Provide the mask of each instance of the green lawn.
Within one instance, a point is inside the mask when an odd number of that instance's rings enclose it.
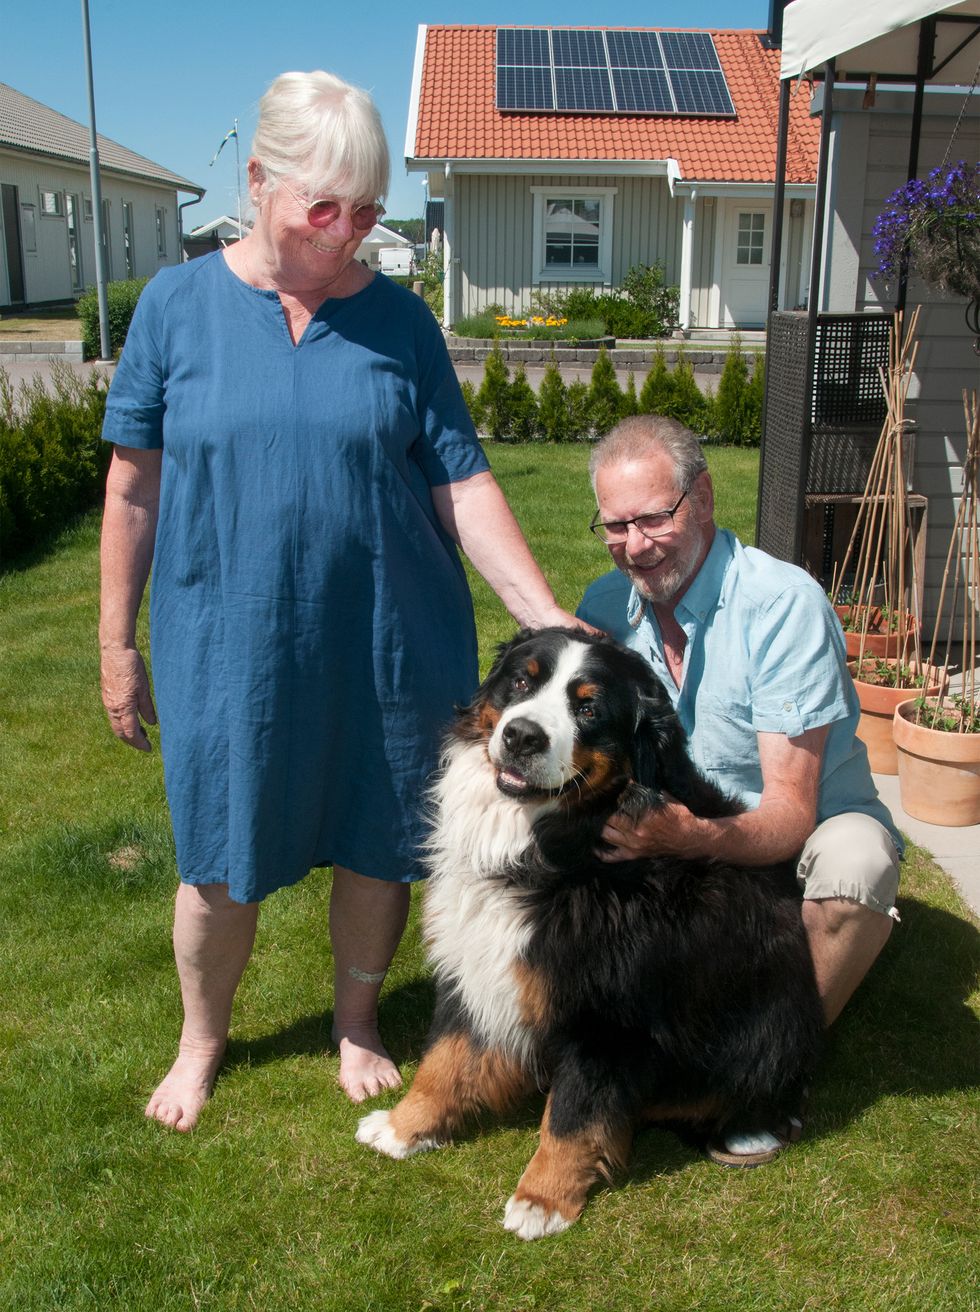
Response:
[[[228,1059],[212,1100],[193,1136],[170,1135],[141,1116],[147,1094],[170,1060],[180,1012],[168,938],[175,874],[156,753],[145,758],[112,741],[99,706],[95,646],[97,521],[90,515],[29,566],[0,577],[0,1243],[0,1308],[23,1312],[69,1309],[468,1312],[534,1309],[780,1312],[962,1312],[976,1307],[978,1018],[976,929],[941,870],[914,848],[906,862],[901,917],[888,951],[830,1038],[803,1142],[767,1169],[724,1172],[657,1131],[639,1136],[629,1178],[596,1194],[580,1224],[558,1238],[525,1245],[500,1228],[503,1205],[533,1149],[540,1102],[442,1152],[395,1164],[355,1144],[358,1115],[335,1088],[336,1058],[329,1044],[328,877],[321,872],[269,899],[236,1010]],[[562,601],[570,607],[607,558],[585,529],[591,510],[583,448],[493,448],[494,465]],[[383,995],[382,1028],[411,1076],[433,1000],[418,939],[417,907]],[[757,454],[711,450],[721,521],[751,540]],[[484,661],[511,627],[480,584],[476,592]]]

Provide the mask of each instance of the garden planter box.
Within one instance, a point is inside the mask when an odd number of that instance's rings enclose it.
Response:
[[[957,827],[980,824],[980,733],[957,733],[934,730],[914,723],[915,709],[914,699],[901,702],[894,710],[893,735],[896,748],[901,801],[904,810],[911,816],[928,823]]]
[[[940,694],[940,681],[929,681],[926,687],[913,689],[882,686],[861,680],[855,674],[857,663],[855,659],[848,662],[862,711],[856,735],[866,744],[871,770],[875,773],[894,775],[898,774],[898,759],[893,733],[895,709],[900,703],[920,695],[933,696]]]

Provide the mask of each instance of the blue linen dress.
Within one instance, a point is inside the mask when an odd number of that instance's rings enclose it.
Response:
[[[196,884],[226,882],[233,900],[253,901],[302,878],[312,866],[338,863],[371,877],[404,881],[418,878],[422,791],[453,705],[467,700],[477,685],[477,648],[471,600],[457,549],[437,522],[430,489],[488,469],[436,323],[421,299],[379,275],[352,297],[326,300],[294,346],[276,293],[251,287],[231,272],[220,252],[156,274],[141,297],[108,398],[103,438],[121,446],[163,449],[160,509],[151,586],[151,654],[166,784],[182,881]]]

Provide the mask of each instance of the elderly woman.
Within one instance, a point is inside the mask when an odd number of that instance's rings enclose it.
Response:
[[[357,1102],[401,1081],[376,1028],[378,994],[406,921],[410,882],[419,877],[420,795],[451,707],[471,694],[478,676],[473,615],[458,544],[521,625],[576,622],[558,606],[490,472],[469,419],[437,325],[424,302],[356,261],[357,246],[380,216],[390,168],[381,120],[369,96],[328,73],[284,73],[264,95],[247,175],[257,221],[251,234],[231,248],[156,275],[141,298],[110,393],[103,437],[115,444],[105,500],[101,634],[103,698],[114,733],[133,747],[150,750],[144,727],[156,718],[134,625],[152,562],[151,643],[164,766],[181,882],[176,897],[174,945],[185,1016],[176,1061],[147,1104],[147,1115],[179,1130],[191,1130],[211,1090],[226,1043],[234,994],[252,949],[259,901],[318,866],[333,866],[329,924],[335,964],[334,1025],[342,1087]]]

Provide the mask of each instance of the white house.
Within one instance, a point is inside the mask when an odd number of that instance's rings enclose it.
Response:
[[[70,300],[95,283],[94,228],[89,163],[89,129],[0,82],[0,308]],[[202,197],[205,189],[99,134],[106,270],[110,280],[150,276],[161,267],[180,262],[178,194]]]
[[[780,55],[766,32],[432,25],[419,28],[405,150],[407,168],[427,174],[428,196],[444,202],[445,324],[498,303],[511,312],[528,309],[534,291],[583,284],[614,289],[633,265],[661,263],[668,282],[679,286],[681,327],[756,327],[765,323],[773,216]],[[806,301],[818,133],[802,95],[793,106],[782,244],[780,304],[792,308]]]

